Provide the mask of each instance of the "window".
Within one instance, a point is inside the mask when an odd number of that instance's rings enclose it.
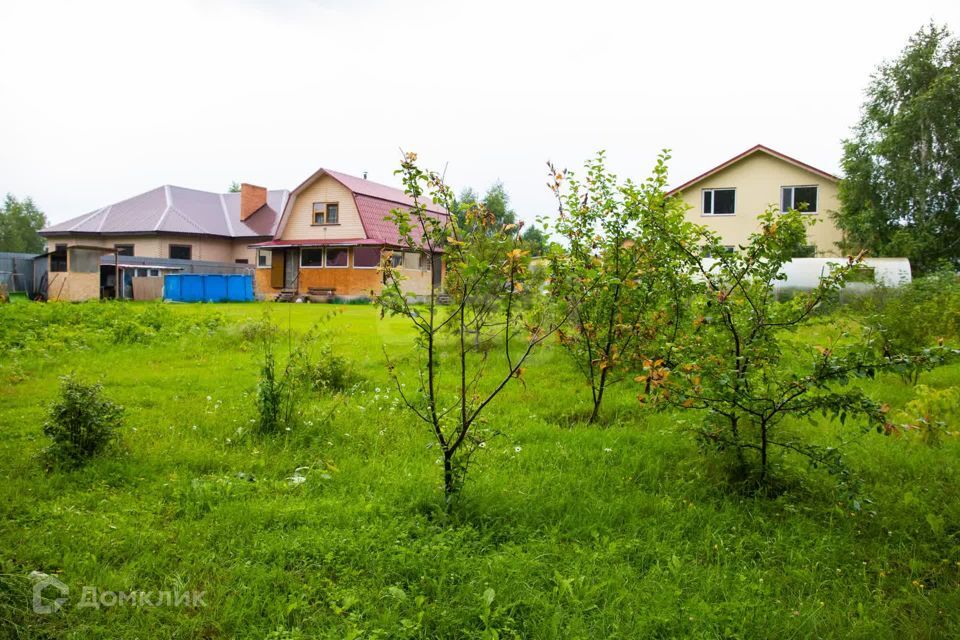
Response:
[[[723,189],[704,189],[702,203],[703,207],[701,212],[705,215],[730,215],[735,213],[735,189],[731,188]]]
[[[390,260],[392,268],[398,268],[402,266],[403,262],[403,252],[399,251],[392,251],[390,255]]]
[[[169,258],[173,259],[192,260],[192,245],[183,245],[171,244],[169,247]]]
[[[115,244],[114,247],[117,251],[118,255],[123,256],[134,256],[134,244]]]
[[[431,263],[430,257],[426,253],[420,254],[419,263],[419,269],[423,271],[429,271]]]
[[[272,266],[272,251],[259,249],[257,251],[257,267],[268,268]]]
[[[57,244],[54,251],[50,257],[50,272],[67,272],[67,244]]]
[[[344,268],[349,266],[349,250],[346,248],[328,248],[326,251],[326,266],[329,268]]]
[[[796,186],[782,187],[781,210],[785,212],[794,209],[799,210],[805,213],[817,213],[818,199],[818,186],[814,185],[812,186]]]
[[[338,203],[329,203],[315,202],[313,205],[313,225],[335,224],[339,224],[339,212]]]
[[[320,268],[323,266],[323,248],[303,248],[301,251],[301,267]]]
[[[380,259],[380,251],[379,247],[355,247],[353,251],[354,268],[378,268]]]
[[[71,273],[99,273],[100,269],[100,259],[102,252],[98,250],[84,249],[73,247],[69,249],[70,254],[69,269]]]
[[[235,259],[235,264],[240,264],[244,265],[249,264],[249,260],[247,259]]]
[[[420,262],[419,258],[419,254],[414,252],[405,252],[403,262],[403,268],[411,270],[418,270]]]
[[[151,277],[159,277],[160,273],[159,269],[149,269],[148,276]]]

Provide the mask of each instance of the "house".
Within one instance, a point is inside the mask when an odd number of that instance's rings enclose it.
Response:
[[[249,245],[272,238],[289,195],[288,191],[274,191],[244,183],[240,192],[223,194],[165,185],[67,221],[47,227],[39,233],[48,241],[48,250],[63,259],[68,247],[74,245],[94,245],[117,250],[120,256],[135,256],[243,264],[253,264],[255,252]]]
[[[673,189],[668,195],[678,194],[688,206],[687,219],[707,227],[719,235],[723,244],[732,250],[747,243],[749,235],[758,229],[757,216],[772,205],[783,211],[795,208],[809,216],[814,223],[808,230],[806,254],[810,256],[839,256],[843,235],[830,214],[839,208],[837,189],[839,179],[831,174],[762,145],[757,145]]]
[[[293,298],[305,295],[360,297],[379,293],[383,279],[378,269],[382,256],[389,258],[405,279],[404,287],[415,295],[428,295],[432,282],[439,285],[443,269],[439,253],[429,256],[404,246],[394,224],[385,220],[393,208],[409,207],[413,202],[402,190],[327,169],[319,169],[292,192],[243,184],[239,193],[222,194],[166,185],[45,229],[39,232],[48,242],[48,253],[44,256],[50,283],[60,282],[58,289],[47,288],[61,299],[77,300],[128,292],[132,276],[161,274],[156,265],[126,264],[134,257],[166,262],[182,267],[189,263],[248,265],[255,274],[255,289],[260,298]],[[112,255],[99,269],[86,264],[87,254],[117,254],[120,268],[114,268]],[[447,217],[447,212],[430,200],[424,203],[430,216]],[[115,290],[116,279],[121,278],[122,286]]]
[[[253,245],[257,250],[256,290],[261,297],[275,297],[285,291],[290,295],[314,294],[323,296],[360,297],[379,293],[383,283],[378,267],[382,258],[389,258],[405,279],[403,288],[414,295],[428,295],[432,284],[440,285],[443,269],[440,252],[431,255],[405,247],[395,225],[385,219],[394,208],[409,208],[413,201],[403,191],[368,180],[321,168],[291,192],[273,239]],[[428,215],[446,220],[447,211],[427,198],[424,204]],[[419,229],[414,229],[414,243],[420,242]]]

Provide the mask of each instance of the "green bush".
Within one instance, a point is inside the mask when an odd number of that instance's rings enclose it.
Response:
[[[897,288],[879,287],[871,294],[859,298],[854,306],[864,313],[864,322],[870,330],[879,336],[885,353],[916,353],[941,341],[954,341],[960,338],[960,280],[952,270],[946,270],[915,280],[910,284]]]
[[[354,378],[348,360],[344,357],[335,353],[331,344],[325,342],[319,348],[316,360],[308,363],[305,372],[311,386],[317,391],[338,392],[346,390],[352,383]]]
[[[122,425],[124,411],[122,407],[103,397],[101,384],[84,384],[72,375],[61,377],[60,397],[50,406],[47,420],[43,427],[44,433],[54,442],[45,450],[48,460],[68,466],[79,466],[103,451],[115,440],[118,430]]]

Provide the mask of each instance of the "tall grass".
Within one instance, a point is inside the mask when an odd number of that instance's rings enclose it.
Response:
[[[603,424],[587,428],[589,393],[558,349],[549,348],[531,363],[524,380],[492,405],[488,427],[501,433],[474,460],[480,466],[455,513],[445,514],[439,492],[435,453],[388,386],[381,344],[399,360],[407,356],[401,320],[381,320],[371,306],[345,306],[330,326],[338,345],[362,378],[346,396],[305,388],[298,426],[270,438],[251,438],[260,353],[242,332],[264,305],[181,305],[169,310],[171,322],[201,328],[134,342],[113,340],[111,330],[96,328],[98,314],[147,314],[150,305],[20,305],[35,336],[4,348],[0,392],[0,623],[6,636],[33,638],[440,638],[444,637],[625,638],[658,637],[731,638],[779,637],[938,638],[960,635],[960,548],[958,544],[960,449],[952,436],[933,448],[914,436],[864,435],[846,446],[849,464],[864,478],[865,507],[859,514],[840,508],[832,479],[787,457],[777,460],[781,491],[774,499],[732,493],[721,469],[686,433],[691,415],[641,409],[629,384],[611,388]],[[105,394],[126,406],[125,446],[117,455],[95,458],[84,469],[44,472],[38,463],[45,409],[57,393],[57,377],[68,371],[102,382]],[[76,607],[84,586],[116,591],[182,589],[205,591],[206,607]],[[30,571],[56,575],[70,587],[70,601],[61,613],[38,616],[30,608]],[[890,376],[864,386],[899,412],[918,397],[916,389]],[[306,332],[330,306],[283,306],[295,334]],[[921,383],[934,390],[960,384],[960,365],[925,373]],[[820,424],[816,437],[824,443],[838,441],[837,425]],[[833,329],[826,321],[811,329],[811,342]],[[63,319],[47,323],[30,320],[30,313]]]

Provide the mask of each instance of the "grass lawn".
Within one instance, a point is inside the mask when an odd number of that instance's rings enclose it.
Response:
[[[550,345],[533,358],[523,384],[513,384],[491,405],[485,426],[503,432],[476,457],[461,502],[450,518],[443,514],[439,469],[425,426],[413,420],[388,382],[382,348],[409,354],[409,330],[402,319],[381,320],[374,306],[246,304],[242,305],[35,305],[21,301],[0,310],[0,484],[0,636],[19,638],[742,638],[960,638],[960,444],[952,437],[936,448],[911,437],[860,436],[848,445],[848,463],[863,479],[864,509],[855,513],[843,502],[830,476],[787,459],[778,470],[784,492],[770,499],[730,492],[717,459],[702,453],[684,427],[700,416],[642,409],[631,386],[615,387],[603,407],[604,425],[588,428],[589,392],[561,351]],[[338,351],[349,358],[362,382],[342,397],[304,392],[302,424],[271,439],[251,435],[260,354],[243,331],[267,309],[277,324],[298,334],[335,308],[341,312],[331,321]],[[127,407],[121,448],[77,471],[45,470],[37,454],[48,444],[41,429],[61,374],[102,381],[107,396]],[[84,587],[104,592],[204,592],[198,606],[142,605],[82,606]],[[31,610],[31,570],[55,575],[69,587],[69,600],[59,612],[43,615]],[[899,409],[917,392],[892,376],[867,383],[870,393]],[[183,321],[182,331],[152,333],[116,318],[153,315]],[[923,374],[920,382],[935,388],[960,386],[960,364]],[[817,424],[813,438],[835,442],[840,426]],[[824,322],[804,334],[812,342],[832,328]],[[111,328],[98,330],[101,314],[113,317]],[[289,480],[303,466],[304,483]]]

